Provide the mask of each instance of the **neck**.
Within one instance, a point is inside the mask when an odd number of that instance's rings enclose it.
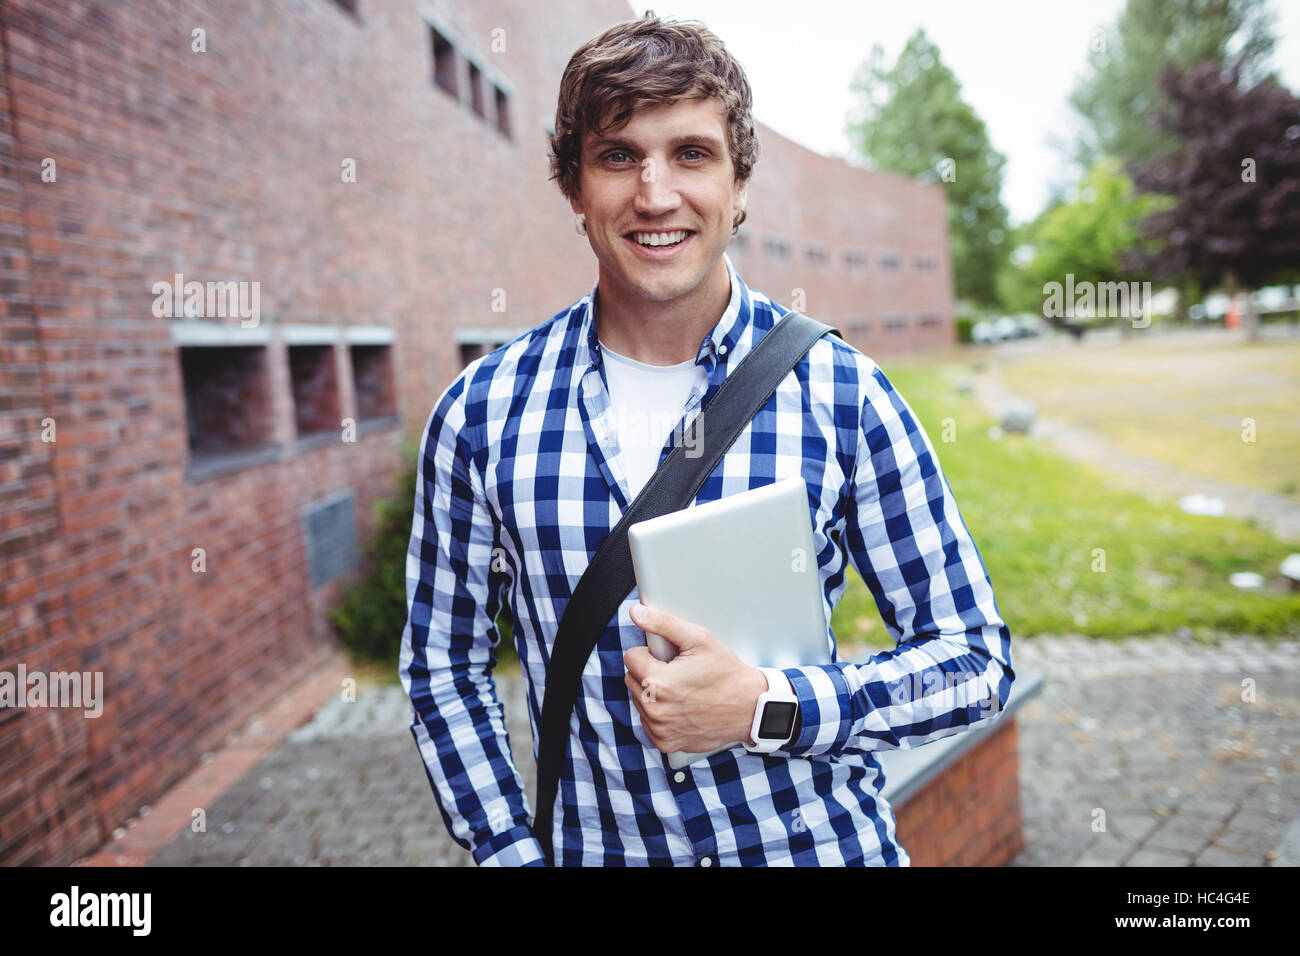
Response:
[[[629,292],[610,279],[602,266],[593,305],[593,314],[599,340],[617,353],[647,364],[665,366],[678,364],[696,358],[702,339],[718,322],[730,301],[731,285],[725,261],[719,258],[716,268],[691,293],[668,302],[655,302]]]

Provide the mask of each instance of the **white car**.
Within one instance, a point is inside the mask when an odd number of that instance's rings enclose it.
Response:
[[[1008,316],[1004,316],[994,321],[994,327],[995,341],[1000,341],[1013,339],[1019,337],[1019,326],[1015,318]]]

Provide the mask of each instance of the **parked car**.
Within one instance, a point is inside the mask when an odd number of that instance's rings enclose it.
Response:
[[[1040,317],[1029,313],[1013,316],[1003,316],[993,320],[981,320],[972,327],[971,337],[974,343],[987,344],[1045,334],[1051,329]]]
[[[1017,325],[1017,337],[1035,337],[1050,334],[1051,326],[1039,315],[1032,313],[1022,313],[1015,317]]]
[[[1002,341],[1012,339],[1018,337],[1019,328],[1015,319],[1009,316],[1004,316],[994,321],[994,332],[998,341]]]

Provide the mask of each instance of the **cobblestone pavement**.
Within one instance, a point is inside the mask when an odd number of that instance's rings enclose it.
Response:
[[[472,856],[452,840],[445,827],[412,734],[410,702],[400,685],[358,689],[355,702],[335,695],[319,709],[312,720],[289,735],[283,745],[206,809],[205,832],[184,831],[150,861],[150,865],[288,866],[297,865],[407,865],[474,866]],[[535,773],[522,679],[502,672],[496,678],[498,694],[504,705],[512,753],[526,781],[530,808],[535,802]]]
[[[1020,778],[1026,845],[1012,865],[1241,866],[1271,865],[1289,827],[1300,813],[1300,643],[1234,639],[1215,647],[1175,639],[1105,642],[1082,638],[1023,640],[1013,650],[1013,665],[1019,670],[1045,673],[1044,692],[1019,711]]]
[[[1039,671],[1047,676],[1043,693],[1020,710],[1021,783],[1027,845],[1012,865],[1268,865],[1300,811],[1300,739],[1300,643],[1233,639],[1211,647],[1173,638],[1112,642],[1066,637],[1018,641],[1012,654],[1018,672]],[[334,697],[270,756],[206,809],[206,832],[184,831],[150,861],[152,865],[473,865],[470,855],[453,842],[446,831],[409,729],[409,703],[399,686],[361,690],[355,703]],[[534,801],[534,770],[521,680],[502,674],[497,678],[516,759]]]

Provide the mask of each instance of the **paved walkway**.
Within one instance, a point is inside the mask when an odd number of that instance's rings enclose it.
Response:
[[[1300,862],[1278,852],[1300,825],[1300,644],[1237,639],[1212,647],[1172,638],[1108,642],[1083,638],[1024,640],[1012,652],[1017,669],[1042,671],[1047,677],[1043,693],[1020,711],[1021,787],[1027,845],[1012,865],[1249,866]]]
[[[1015,667],[1046,674],[1044,693],[1020,711],[1021,783],[1027,845],[1012,865],[1296,865],[1284,850],[1300,835],[1300,740],[1300,643],[1235,639],[1212,647],[1178,639],[1111,642],[1067,637],[1019,641],[1012,654]],[[409,730],[409,705],[400,687],[363,689],[350,704],[334,692],[313,718],[207,807],[205,833],[185,828],[151,858],[152,865],[472,865],[472,859],[448,837]],[[534,772],[520,680],[502,675],[498,681],[510,728],[512,749],[532,795]],[[1245,680],[1253,681],[1254,701],[1242,700]]]

